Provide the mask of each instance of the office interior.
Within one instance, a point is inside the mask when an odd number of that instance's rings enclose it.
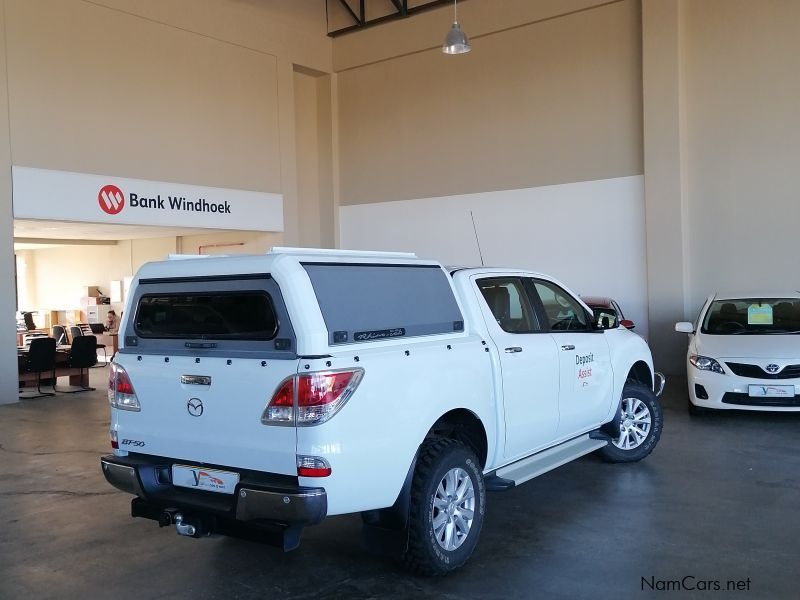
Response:
[[[140,266],[149,261],[162,260],[174,254],[209,255],[264,252],[281,241],[281,234],[259,232],[134,226],[16,219],[14,223],[14,247],[16,271],[17,323],[17,341],[21,351],[25,351],[34,337],[41,336],[55,337],[61,346],[69,345],[73,339],[73,327],[82,327],[84,334],[92,333],[98,337],[98,364],[106,364],[117,349],[116,331],[104,328],[109,310],[114,310],[119,320],[124,312],[125,296],[131,280]],[[54,325],[63,327],[67,337],[61,338],[59,329],[54,330]]]

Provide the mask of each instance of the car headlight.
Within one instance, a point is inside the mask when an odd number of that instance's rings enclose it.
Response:
[[[689,356],[689,360],[697,369],[701,370],[710,371],[721,374],[726,374],[719,362],[712,358],[700,355],[694,355],[694,354]]]

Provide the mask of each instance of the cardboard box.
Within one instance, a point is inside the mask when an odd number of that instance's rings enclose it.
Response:
[[[84,295],[87,297],[98,297],[102,296],[101,292],[97,286],[88,286],[85,288],[86,292]]]

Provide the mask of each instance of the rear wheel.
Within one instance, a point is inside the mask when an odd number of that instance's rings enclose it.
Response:
[[[663,424],[663,416],[659,401],[651,389],[639,383],[629,382],[624,386],[621,400],[620,435],[599,451],[600,455],[609,462],[634,462],[642,459],[652,452],[660,437]]]
[[[412,482],[408,545],[403,556],[404,563],[413,572],[424,575],[441,575],[461,567],[470,557],[477,543],[483,520],[485,508],[485,488],[480,464],[473,451],[458,441],[447,439],[426,442],[421,448]]]

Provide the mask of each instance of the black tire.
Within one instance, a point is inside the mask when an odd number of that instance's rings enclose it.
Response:
[[[633,433],[626,439],[624,431],[620,436],[598,451],[599,455],[608,462],[636,462],[650,454],[659,441],[663,426],[663,415],[659,400],[651,389],[639,383],[629,382],[624,386],[621,401],[622,405],[631,404],[641,407],[646,407],[649,413],[649,426],[643,439],[638,441]],[[626,422],[627,415],[623,411],[622,418],[622,425]],[[629,448],[618,447],[617,443],[632,446]],[[637,410],[641,414],[641,408]],[[636,446],[632,445],[635,440]]]
[[[416,574],[428,576],[443,575],[464,565],[471,555],[477,543],[482,525],[485,509],[485,487],[480,463],[473,451],[460,442],[449,439],[438,439],[425,442],[420,450],[412,482],[407,546],[402,559],[407,568]],[[445,475],[456,468],[462,470],[471,481],[474,496],[473,519],[467,533],[456,548],[448,550],[437,539],[434,527],[434,511],[448,519],[448,513],[434,508],[434,502],[437,490]]]

